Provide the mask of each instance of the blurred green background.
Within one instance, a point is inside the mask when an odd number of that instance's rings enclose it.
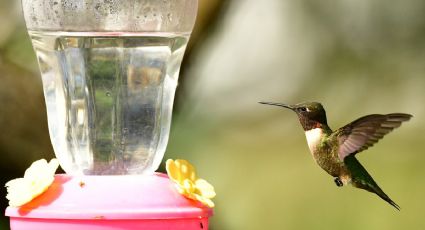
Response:
[[[310,0],[289,1],[285,0],[242,1],[200,0],[199,18],[182,67],[169,143],[165,158],[181,158],[190,160],[197,168],[199,175],[214,184],[217,192],[215,213],[210,228],[220,230],[239,229],[424,229],[425,159],[424,143],[425,118],[425,2],[418,0],[405,1],[363,0],[324,1]],[[0,0],[0,179],[1,185],[12,178],[21,177],[30,163],[38,159],[54,157],[48,134],[46,114],[41,84],[35,56],[25,29],[18,1]],[[307,147],[304,135],[296,117],[291,111],[260,105],[257,101],[271,101],[291,103],[311,101],[321,101],[326,108],[330,126],[335,129],[361,116],[371,113],[405,112],[413,114],[414,118],[369,150],[357,156],[388,195],[402,207],[400,213],[373,194],[348,187],[338,188],[330,177],[313,162]],[[1,210],[6,208],[5,188],[1,187]],[[8,229],[8,219],[2,215],[0,229]]]

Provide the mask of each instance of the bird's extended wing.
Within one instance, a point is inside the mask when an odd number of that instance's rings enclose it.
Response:
[[[377,114],[369,115],[362,117],[350,123],[336,131],[338,135],[339,143],[339,147],[338,151],[340,160],[343,160],[346,156],[360,152],[372,146],[373,145],[394,129],[400,126],[402,122],[408,121],[413,116],[409,114],[397,113],[393,113],[391,114],[381,115]]]

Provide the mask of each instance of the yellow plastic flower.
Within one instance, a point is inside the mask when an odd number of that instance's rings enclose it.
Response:
[[[166,162],[166,168],[169,178],[176,183],[176,187],[181,194],[190,199],[197,200],[201,202],[211,208],[215,206],[211,199],[216,196],[214,189],[214,187],[205,180],[197,178],[196,174],[195,169],[188,161],[184,160],[177,159],[177,160],[168,159]]]
[[[58,161],[56,159],[52,159],[49,163],[44,159],[33,162],[31,166],[26,170],[23,178],[14,179],[6,183],[7,191],[8,193],[6,197],[9,201],[9,205],[13,207],[19,207],[29,202],[47,190],[49,186],[53,183],[55,173],[59,165]]]

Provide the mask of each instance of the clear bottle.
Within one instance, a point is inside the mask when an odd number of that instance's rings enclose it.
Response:
[[[38,60],[41,73],[48,115],[49,132],[55,153],[63,168],[69,174],[102,175],[135,174],[152,173],[157,169],[163,157],[168,140],[173,102],[180,66],[196,14],[197,0],[189,0],[160,1],[154,0],[139,1],[133,0],[100,2],[95,0],[83,1],[61,1],[23,0],[23,6],[26,23]]]

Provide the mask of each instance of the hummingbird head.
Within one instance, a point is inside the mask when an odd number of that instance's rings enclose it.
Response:
[[[258,102],[261,104],[271,105],[278,106],[290,109],[295,112],[298,116],[301,124],[305,131],[310,130],[316,128],[320,128],[324,125],[327,125],[326,113],[323,107],[320,103],[316,102],[307,102],[291,105],[279,103],[267,102]]]

